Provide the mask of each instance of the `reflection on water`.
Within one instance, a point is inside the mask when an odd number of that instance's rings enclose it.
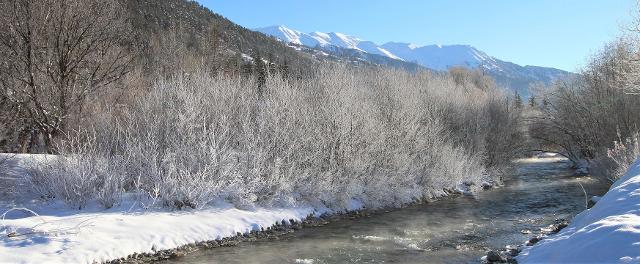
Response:
[[[505,187],[482,192],[475,197],[459,197],[396,210],[390,212],[352,220],[339,221],[323,227],[307,228],[288,235],[276,241],[265,241],[239,244],[240,246],[200,251],[174,261],[181,263],[458,263],[479,262],[479,258],[489,249],[499,248],[509,244],[521,244],[533,234],[523,234],[522,230],[531,230],[534,234],[542,227],[552,224],[556,218],[568,219],[584,209],[584,195],[578,182],[582,183],[589,195],[600,195],[606,192],[607,186],[589,177],[574,177],[566,162],[558,159],[520,160],[514,175],[505,179]]]

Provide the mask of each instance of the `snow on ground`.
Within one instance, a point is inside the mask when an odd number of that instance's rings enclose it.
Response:
[[[236,209],[230,206],[187,212],[144,212],[128,213],[113,211],[106,212],[67,214],[58,216],[54,215],[7,220],[3,222],[0,243],[0,262],[7,263],[91,263],[95,261],[101,262],[126,256],[135,252],[152,252],[156,250],[169,249],[192,243],[234,236],[237,232],[246,233],[252,230],[259,230],[284,219],[294,219],[299,220],[314,212],[309,208],[257,209],[252,211]],[[15,230],[18,237],[10,237],[6,235]]]
[[[524,249],[517,258],[518,263],[640,263],[640,159],[633,164],[624,176],[614,183],[610,190],[598,200],[594,207],[579,214],[572,220],[571,224],[560,232],[545,239],[533,246]]]
[[[199,210],[171,211],[164,209],[142,209],[136,205],[135,199],[126,199],[120,207],[104,210],[95,205],[82,210],[71,209],[58,202],[46,202],[38,199],[38,195],[29,191],[28,182],[24,180],[25,172],[20,169],[28,159],[43,160],[44,155],[20,155],[12,157],[11,164],[13,169],[10,173],[0,174],[0,214],[7,212],[0,221],[0,263],[87,263],[100,262],[124,257],[135,252],[142,253],[174,248],[192,243],[217,239],[268,227],[283,220],[300,220],[311,214],[319,214],[327,211],[313,209],[309,207],[273,208],[258,208],[250,210],[240,210],[227,203],[222,202],[207,209]],[[17,207],[26,207],[39,215],[37,216],[26,210],[9,210]],[[348,209],[355,209],[363,204],[353,202]],[[8,156],[0,153],[0,158]]]

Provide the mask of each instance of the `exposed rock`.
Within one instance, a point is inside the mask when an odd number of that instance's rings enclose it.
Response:
[[[535,244],[540,241],[540,238],[536,236],[537,237],[532,237],[531,239],[527,241],[526,245],[529,246],[531,246]]]
[[[176,258],[184,256],[185,254],[184,252],[176,250],[175,250],[171,252],[170,257],[171,258]]]
[[[486,260],[490,263],[496,263],[494,262],[502,263],[506,262],[506,258],[504,258],[501,254],[497,252],[492,250],[492,251],[487,252]]]
[[[546,227],[540,229],[541,232],[546,235],[550,234],[554,234],[559,232],[559,231],[567,226],[568,226],[568,221],[567,221],[563,219],[557,219],[555,224],[550,225]]]
[[[520,252],[521,250],[518,248],[511,247],[507,247],[506,252],[509,256],[513,257],[517,256]]]

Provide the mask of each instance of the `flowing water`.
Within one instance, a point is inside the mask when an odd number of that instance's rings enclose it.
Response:
[[[181,263],[477,263],[487,250],[501,248],[507,245],[520,244],[559,218],[570,219],[585,208],[585,197],[580,182],[589,195],[601,195],[606,192],[608,186],[590,177],[575,177],[567,162],[559,159],[528,159],[517,162],[517,168],[511,176],[505,178],[505,186],[480,193],[474,197],[458,197],[410,207],[352,220],[338,221],[322,227],[305,228],[274,241],[242,243],[238,246],[199,251],[175,261]],[[523,234],[522,230],[531,230],[532,234]]]

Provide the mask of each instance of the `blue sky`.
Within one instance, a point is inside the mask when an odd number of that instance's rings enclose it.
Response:
[[[469,44],[498,58],[524,65],[548,66],[573,71],[584,65],[587,56],[596,52],[607,42],[612,41],[631,20],[635,0],[488,0],[481,1],[463,0],[332,0],[314,1],[292,0],[198,0],[201,4],[243,26],[253,28],[281,24],[305,32],[319,31],[328,32],[342,32],[381,44],[391,41],[416,43],[421,45],[434,44]]]

